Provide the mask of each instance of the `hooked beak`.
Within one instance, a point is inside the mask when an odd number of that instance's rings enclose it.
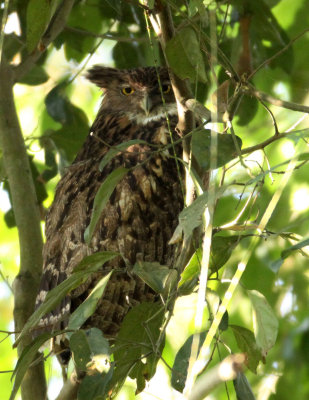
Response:
[[[145,93],[144,97],[143,98],[140,103],[141,108],[145,111],[146,116],[149,116],[150,111],[152,108],[152,102],[150,98],[149,97],[148,93]]]

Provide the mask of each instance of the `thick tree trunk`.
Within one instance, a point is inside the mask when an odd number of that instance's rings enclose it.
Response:
[[[0,69],[0,144],[2,149],[4,166],[9,183],[12,198],[14,213],[19,235],[20,253],[20,270],[14,282],[14,314],[15,330],[19,332],[32,313],[42,268],[42,239],[39,210],[28,158],[14,103],[13,90],[13,79],[11,67],[3,59]],[[43,363],[42,362],[29,369],[25,376],[22,386],[22,400],[40,400],[46,399],[46,386]],[[24,347],[31,341],[30,337],[22,340],[18,347],[18,354],[20,355]]]

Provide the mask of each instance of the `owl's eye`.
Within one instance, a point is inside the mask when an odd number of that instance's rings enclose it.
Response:
[[[171,90],[171,85],[169,84],[163,84],[162,87],[162,92],[165,94],[169,93]]]
[[[126,87],[122,88],[121,92],[125,95],[127,96],[133,94],[135,90],[131,87]]]

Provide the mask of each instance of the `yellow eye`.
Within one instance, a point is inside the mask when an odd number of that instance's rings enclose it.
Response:
[[[135,90],[131,87],[126,87],[122,88],[121,92],[125,95],[127,96],[133,94]]]
[[[162,87],[162,92],[165,94],[169,93],[171,90],[171,85],[169,84],[163,84]]]

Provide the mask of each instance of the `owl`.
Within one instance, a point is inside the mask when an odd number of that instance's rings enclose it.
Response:
[[[133,306],[142,302],[161,301],[157,294],[143,281],[129,270],[138,261],[156,262],[173,268],[177,252],[174,245],[169,245],[169,241],[178,223],[178,216],[184,205],[182,190],[182,168],[177,159],[182,155],[181,141],[175,129],[177,122],[177,109],[167,69],[150,67],[125,70],[95,66],[87,72],[87,78],[103,90],[104,96],[96,118],[84,143],[72,165],[67,168],[56,189],[54,200],[46,219],[46,242],[43,249],[43,272],[39,291],[36,302],[36,308],[43,302],[48,292],[69,277],[77,264],[86,256],[103,251],[115,251],[121,255],[103,265],[101,270],[67,295],[56,309],[42,318],[39,325],[41,330],[53,331],[63,329],[67,326],[69,316],[82,303],[99,280],[112,269],[113,273],[93,315],[85,322],[84,327],[95,327],[101,329],[105,337],[112,339],[116,337],[124,317]],[[118,167],[126,167],[129,171],[117,185],[101,214],[90,242],[85,242],[85,231],[91,220],[95,196],[108,175]],[[145,142],[132,145],[112,158],[101,171],[99,167],[103,158],[112,147],[133,139],[139,139]]]

